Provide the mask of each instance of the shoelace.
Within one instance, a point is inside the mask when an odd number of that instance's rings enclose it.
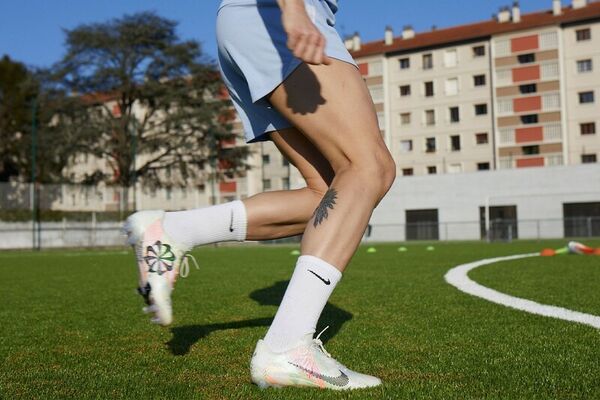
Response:
[[[183,258],[182,263],[180,267],[179,274],[181,278],[186,278],[189,274],[190,268],[189,263],[189,259],[191,259],[195,265],[196,269],[200,269],[199,265],[197,261],[193,255],[188,252],[183,255]]]
[[[320,339],[320,337],[329,327],[330,326],[326,326],[313,340],[313,342],[327,357],[332,358],[331,354],[326,351],[324,347],[323,343]]]

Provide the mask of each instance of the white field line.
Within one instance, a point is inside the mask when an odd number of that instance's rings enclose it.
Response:
[[[585,324],[600,329],[600,317],[590,314],[570,310],[565,308],[541,304],[533,301],[511,296],[483,286],[472,280],[468,277],[468,273],[472,270],[478,267],[498,262],[525,258],[539,256],[539,253],[524,254],[486,259],[460,265],[448,271],[444,277],[447,282],[462,291],[471,295],[502,305],[530,313]]]

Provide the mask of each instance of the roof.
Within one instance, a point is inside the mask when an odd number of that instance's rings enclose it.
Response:
[[[378,54],[402,52],[466,41],[489,37],[493,35],[513,32],[554,25],[574,23],[592,19],[600,18],[600,1],[595,1],[582,8],[576,9],[569,7],[564,7],[561,15],[555,16],[551,10],[521,15],[520,23],[506,22],[501,23],[494,19],[487,21],[442,29],[417,34],[414,38],[404,40],[400,37],[395,37],[391,45],[386,45],[383,40],[369,42],[362,44],[360,50],[351,52],[352,56],[356,58]]]

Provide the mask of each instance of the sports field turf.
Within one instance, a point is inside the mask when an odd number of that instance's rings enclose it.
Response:
[[[600,331],[585,325],[524,313],[466,295],[444,282],[443,275],[454,265],[489,257],[523,253],[564,245],[564,241],[499,244],[471,243],[435,243],[435,251],[425,251],[426,244],[407,244],[407,253],[397,252],[398,245],[376,245],[377,252],[369,255],[362,247],[327,305],[318,327],[331,326],[324,334],[327,350],[351,368],[380,376],[385,384],[376,389],[348,393],[324,392],[308,389],[261,390],[250,383],[248,363],[257,339],[263,336],[275,312],[296,259],[289,254],[293,247],[264,247],[260,246],[205,248],[194,252],[202,267],[179,281],[174,295],[175,323],[167,329],[152,325],[140,311],[143,302],[134,293],[136,277],[132,254],[121,251],[60,251],[0,253],[0,399],[157,399],[288,399],[339,398],[365,399],[394,398],[417,399],[600,399]],[[481,267],[469,274],[473,280],[505,293],[600,316],[600,256],[564,256],[516,260]],[[600,248],[600,241],[585,241]]]

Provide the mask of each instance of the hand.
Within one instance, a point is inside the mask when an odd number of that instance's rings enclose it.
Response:
[[[319,65],[323,64],[327,65],[331,64],[330,58],[326,56],[324,51],[326,42],[325,38],[310,19],[306,11],[303,0],[288,0],[279,2],[282,10],[282,20],[283,26],[288,36],[287,45],[294,55],[296,57],[309,64],[315,65]]]

